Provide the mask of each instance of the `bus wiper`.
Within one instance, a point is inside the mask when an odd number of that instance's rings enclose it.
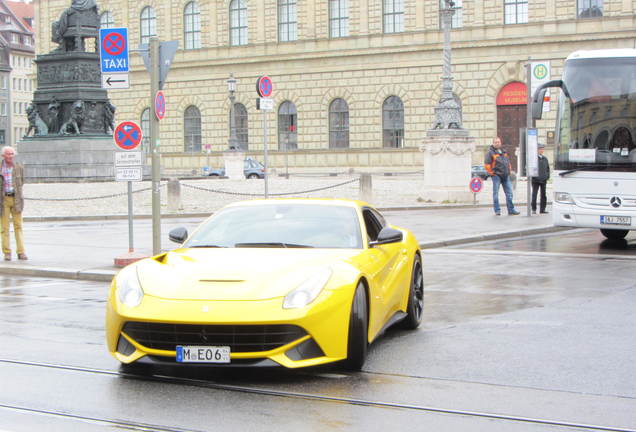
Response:
[[[293,248],[313,248],[313,246],[297,244],[278,242],[256,242],[254,243],[235,243],[235,247],[239,248],[240,247],[272,247]]]
[[[587,170],[594,171],[602,171],[607,169],[607,165],[598,165],[594,164],[596,165],[587,165],[583,166],[573,169],[565,171],[559,173],[559,176],[565,176],[575,172]]]
[[[215,245],[211,244],[203,244],[199,245],[194,245],[188,246],[191,248],[225,248],[226,246]]]

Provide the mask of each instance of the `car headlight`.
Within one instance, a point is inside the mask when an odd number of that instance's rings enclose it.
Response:
[[[574,202],[570,194],[569,193],[561,192],[555,192],[554,197],[555,195],[555,201],[560,203],[567,204],[574,204]]]
[[[306,279],[296,288],[286,295],[283,304],[283,308],[288,309],[304,307],[314,301],[327,283],[332,274],[332,270],[329,268],[323,268]]]
[[[135,307],[139,305],[143,299],[144,293],[139,281],[137,273],[137,266],[128,266],[121,270],[116,279],[117,295],[121,303],[129,307]]]

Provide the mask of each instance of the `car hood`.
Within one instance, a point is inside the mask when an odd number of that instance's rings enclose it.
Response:
[[[326,267],[335,268],[348,262],[363,251],[355,249],[256,248],[199,248],[195,249],[178,249],[156,257],[139,261],[136,265],[140,282],[145,294],[168,299],[199,300],[223,300],[230,301],[271,299],[284,296],[318,271]]]

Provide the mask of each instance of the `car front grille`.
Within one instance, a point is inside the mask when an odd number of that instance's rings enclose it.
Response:
[[[176,345],[229,346],[232,352],[258,352],[272,350],[305,336],[306,332],[302,328],[292,325],[212,325],[155,323],[137,322],[128,322],[124,325],[123,332],[140,344],[147,348],[172,351],[176,350]]]

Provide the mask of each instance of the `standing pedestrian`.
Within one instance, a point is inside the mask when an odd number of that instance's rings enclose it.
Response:
[[[493,185],[493,206],[496,215],[501,215],[501,210],[499,202],[499,185],[503,187],[506,198],[506,203],[508,215],[518,215],[521,213],[514,208],[513,200],[512,183],[510,178],[512,167],[508,153],[502,149],[502,142],[499,137],[495,137],[491,146],[485,157],[485,168],[491,177]]]
[[[546,188],[547,181],[550,177],[550,173],[549,162],[546,156],[544,156],[545,148],[544,144],[538,143],[538,174],[536,177],[532,177],[532,199],[531,204],[532,212],[536,215],[536,204],[538,191],[540,190],[540,213],[547,213],[546,208],[547,203]]]
[[[24,249],[22,223],[24,173],[22,165],[14,162],[15,150],[10,146],[6,146],[2,148],[2,161],[0,169],[0,188],[1,192],[0,197],[1,225],[2,247],[5,261],[10,261],[12,256],[10,242],[10,216],[13,220],[13,226],[15,235],[17,255],[19,260],[28,260]]]

